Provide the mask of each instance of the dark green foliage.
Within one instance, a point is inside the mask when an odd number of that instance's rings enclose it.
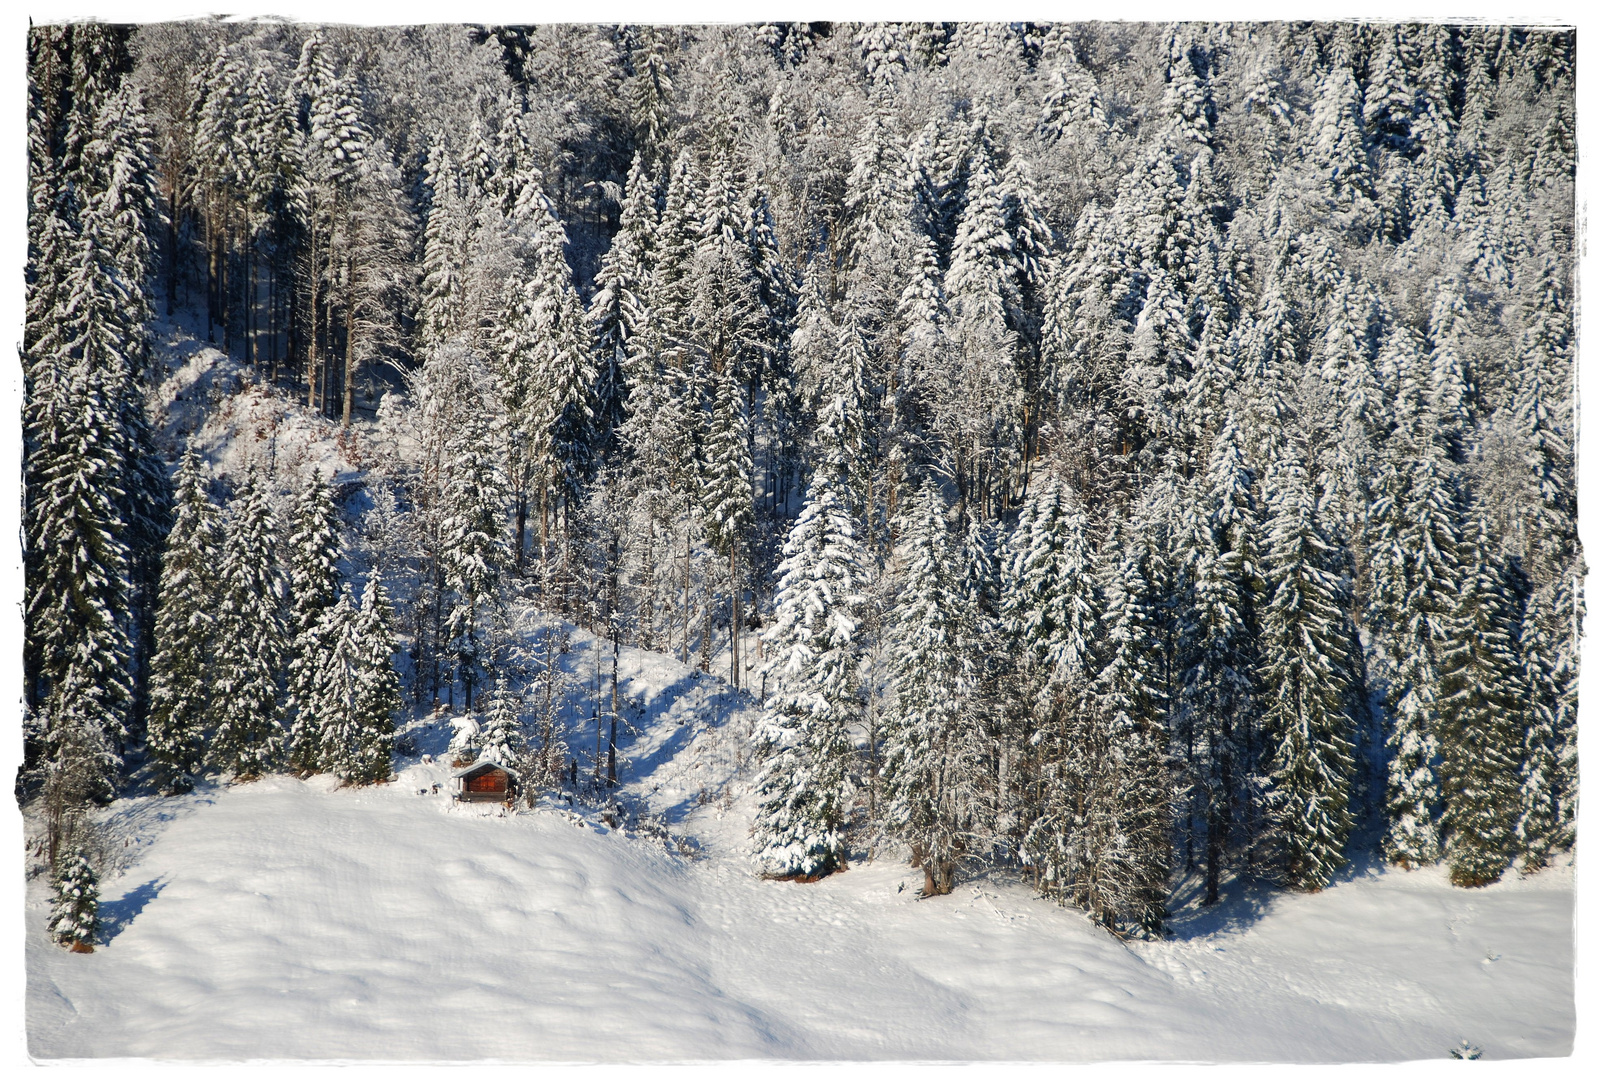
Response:
[[[1520,594],[1515,572],[1495,549],[1485,521],[1479,517],[1467,537],[1469,555],[1451,625],[1451,636],[1442,657],[1440,706],[1445,855],[1453,884],[1479,887],[1498,880],[1516,851],[1515,833],[1520,807],[1520,770],[1525,738],[1527,691],[1518,652]]]

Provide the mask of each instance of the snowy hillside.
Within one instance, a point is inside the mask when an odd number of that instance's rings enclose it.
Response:
[[[1464,1039],[1490,1057],[1565,1055],[1573,1043],[1571,867],[1472,891],[1450,888],[1443,870],[1357,872],[1320,895],[1242,894],[1212,911],[1180,910],[1168,941],[1121,945],[1078,913],[1035,898],[1025,886],[983,879],[942,898],[918,900],[921,873],[891,853],[809,886],[760,881],[743,843],[751,812],[741,759],[746,698],[660,654],[624,649],[621,681],[639,719],[625,749],[624,801],[639,795],[666,817],[671,836],[605,826],[598,812],[545,802],[533,813],[457,808],[431,790],[449,770],[412,757],[390,785],[358,791],[280,776],[174,799],[128,798],[106,814],[107,833],[125,846],[121,873],[105,882],[106,945],[87,956],[51,947],[43,931],[48,893],[37,880],[28,891],[29,1051],[46,1058],[503,1060],[876,1059],[1157,1059],[1352,1060],[1441,1059]],[[592,664],[581,634],[565,660],[576,678]]]
[[[31,22],[27,37],[27,243],[20,357],[20,806],[24,837],[27,1045],[39,1060],[335,1061],[1038,1060],[1385,1061],[1560,1057],[1573,1047],[1581,664],[1587,568],[1578,523],[1576,28],[1469,22],[833,22],[364,26],[241,17],[159,23]]]

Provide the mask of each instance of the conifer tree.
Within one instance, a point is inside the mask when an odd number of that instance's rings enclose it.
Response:
[[[1526,873],[1544,866],[1552,850],[1565,844],[1559,827],[1560,811],[1557,792],[1563,780],[1558,756],[1561,750],[1556,717],[1559,695],[1554,676],[1556,649],[1547,632],[1548,615],[1543,609],[1541,596],[1537,594],[1529,599],[1518,634],[1522,666],[1522,690],[1526,713],[1521,725],[1524,731],[1521,759],[1519,816],[1515,830],[1516,848]]]
[[[1040,694],[1048,682],[1089,666],[1095,627],[1092,572],[1083,510],[1073,492],[1056,476],[1042,480],[1023,507],[1010,540],[1000,614],[1018,648],[1030,694]]]
[[[218,673],[216,666],[216,614],[221,538],[218,514],[207,494],[199,457],[191,446],[181,459],[176,479],[176,514],[163,561],[151,678],[151,713],[148,724],[146,750],[161,791],[174,795],[191,789],[204,761],[205,732],[214,710],[213,692]]]
[[[596,291],[589,308],[601,385],[599,421],[608,433],[622,426],[628,414],[629,365],[634,354],[634,340],[644,328],[656,229],[655,185],[645,171],[642,158],[637,152],[625,184],[618,230],[595,276]]]
[[[94,952],[94,940],[99,930],[99,883],[85,849],[76,844],[61,851],[52,868],[53,901],[47,931],[55,943],[76,953]]]
[[[288,757],[290,768],[305,772],[320,772],[317,747],[320,724],[313,703],[318,672],[332,643],[322,635],[322,616],[337,602],[339,592],[337,512],[331,488],[317,469],[295,500],[288,546],[289,609],[286,624],[288,667],[286,711],[291,718]]]
[[[1341,578],[1332,571],[1333,551],[1316,512],[1303,467],[1294,458],[1277,463],[1269,477],[1266,568],[1270,591],[1262,616],[1262,683],[1265,689],[1263,724],[1270,740],[1273,809],[1286,884],[1309,892],[1323,888],[1345,860],[1344,850],[1353,824],[1351,810],[1353,703],[1360,688],[1354,685],[1352,654],[1356,636],[1347,614],[1349,604]]]
[[[1385,660],[1391,721],[1387,805],[1390,824],[1383,847],[1392,862],[1409,866],[1428,864],[1439,857],[1440,782],[1437,767],[1441,689],[1441,656],[1450,635],[1451,618],[1459,588],[1459,504],[1452,473],[1439,445],[1430,440],[1411,458],[1390,459],[1381,469],[1369,526],[1370,603],[1369,622],[1392,652]],[[1396,452],[1404,454],[1417,445],[1401,433],[1392,436]]]
[[[394,715],[401,707],[398,676],[391,665],[395,642],[388,625],[390,616],[381,586],[370,578],[358,606],[347,585],[336,603],[322,612],[320,637],[330,643],[318,670],[311,711],[320,723],[317,752],[322,768],[349,783],[359,785],[384,782],[390,778]]]
[[[802,512],[785,542],[773,625],[764,637],[771,657],[768,668],[778,682],[755,733],[756,752],[761,763],[755,784],[759,807],[755,830],[755,853],[767,876],[814,879],[845,868],[847,813],[851,791],[850,767],[854,752],[850,730],[860,717],[857,672],[859,641],[858,593],[865,560],[838,473],[825,469],[814,474]]]
[[[402,707],[399,677],[393,666],[396,645],[391,628],[391,615],[385,591],[375,579],[369,579],[363,591],[360,607],[352,619],[348,650],[351,668],[352,692],[351,707],[356,735],[349,771],[345,778],[359,784],[386,782],[391,776],[391,755],[396,715]]]
[[[1075,855],[1070,895],[1076,903],[1112,932],[1136,928],[1148,934],[1160,933],[1166,915],[1167,881],[1172,864],[1172,812],[1166,763],[1160,612],[1156,611],[1144,543],[1131,536],[1120,557],[1111,558],[1102,619],[1105,661],[1095,678],[1081,745],[1075,748],[1076,767],[1070,770],[1081,778],[1081,809],[1072,843]]]
[[[959,861],[972,847],[987,810],[983,781],[986,746],[975,699],[977,666],[973,653],[978,642],[969,599],[965,596],[944,520],[945,504],[934,486],[926,481],[905,508],[897,557],[900,567],[899,590],[889,630],[894,701],[889,714],[884,747],[887,813],[892,829],[911,846],[914,857],[925,872],[924,896],[950,893]]]
[[[257,779],[277,764],[283,738],[280,703],[284,653],[281,584],[276,550],[275,521],[259,479],[253,470],[242,479],[229,505],[219,576],[219,598],[216,621],[217,669],[212,698],[217,704],[217,727],[208,755],[212,765],[243,780]]]
[[[1450,636],[1441,655],[1440,737],[1445,855],[1453,884],[1474,888],[1497,881],[1514,854],[1520,803],[1520,763],[1525,735],[1526,700],[1516,634],[1521,615],[1516,587],[1483,517],[1478,516],[1464,537],[1467,554],[1450,626]]]
[[[471,706],[491,610],[498,602],[500,574],[506,563],[502,525],[505,480],[489,436],[487,418],[469,412],[445,442],[444,453],[450,486],[442,493],[439,544],[440,577],[445,607],[443,631],[444,641],[463,684],[467,707]]]
[[[127,621],[129,554],[123,536],[124,522],[118,505],[125,461],[120,429],[109,411],[102,380],[87,357],[51,373],[51,383],[38,387],[26,479],[27,567],[25,664],[35,700],[43,706],[45,750],[61,739],[61,724],[86,724],[108,751],[81,759],[94,773],[82,779],[89,789],[109,794],[119,762],[113,749],[125,733],[132,690],[128,668],[131,645]]]
[[[476,740],[480,759],[512,766],[519,764],[527,752],[528,746],[521,715],[523,703],[521,695],[513,688],[505,675],[497,679]]]
[[[1217,902],[1225,861],[1258,812],[1251,792],[1255,789],[1254,734],[1259,712],[1257,670],[1259,659],[1258,594],[1264,568],[1259,564],[1259,517],[1253,491],[1254,477],[1241,452],[1232,407],[1214,440],[1204,476],[1197,478],[1197,496],[1186,511],[1184,560],[1189,590],[1181,625],[1180,691],[1173,717],[1172,738],[1192,771],[1191,799],[1206,833],[1205,901]]]

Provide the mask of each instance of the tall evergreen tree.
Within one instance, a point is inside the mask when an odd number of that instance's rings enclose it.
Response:
[[[1334,553],[1317,515],[1303,467],[1294,459],[1278,462],[1269,476],[1266,566],[1270,595],[1262,614],[1262,684],[1266,688],[1263,723],[1270,741],[1273,808],[1285,881],[1293,887],[1313,891],[1323,888],[1345,860],[1345,848],[1353,823],[1351,808],[1353,708],[1361,689],[1354,681],[1352,651],[1357,639],[1348,615],[1349,602],[1342,579],[1334,571]]]
[[[1483,517],[1475,517],[1465,539],[1467,554],[1445,649],[1441,656],[1440,739],[1445,855],[1453,884],[1472,887],[1496,882],[1516,851],[1515,833],[1520,807],[1520,764],[1525,736],[1526,700],[1516,634],[1521,616],[1516,585]]]
[[[160,790],[173,795],[191,789],[204,761],[205,734],[215,707],[213,696],[217,672],[216,605],[222,534],[217,512],[208,496],[199,458],[191,446],[181,459],[176,479],[176,512],[163,563],[151,675],[152,699],[146,749]]]
[[[976,703],[978,642],[971,603],[964,593],[945,522],[945,505],[936,488],[926,481],[905,508],[897,556],[900,567],[898,594],[889,630],[894,697],[884,741],[887,813],[892,829],[911,846],[914,857],[924,870],[924,896],[950,893],[959,862],[973,847],[988,810],[984,780],[988,750]]]
[[[858,607],[865,556],[837,472],[825,469],[814,474],[803,509],[785,542],[773,624],[765,636],[771,656],[768,667],[778,684],[756,729],[758,815],[755,828],[755,853],[768,876],[814,879],[846,868],[851,764],[854,752],[851,729],[860,718],[857,667],[860,646]]]
[[[276,524],[259,477],[252,471],[241,480],[230,502],[219,575],[220,592],[216,618],[217,672],[212,695],[217,707],[217,728],[209,750],[210,763],[242,780],[256,779],[276,766],[282,749],[281,688],[284,672],[284,634],[282,616],[282,586],[276,552]]]
[[[317,469],[295,500],[288,546],[289,609],[286,624],[288,667],[286,710],[290,717],[288,760],[292,769],[308,772],[320,771],[318,747],[320,723],[313,704],[319,669],[333,643],[323,636],[322,616],[337,602],[339,591],[338,557],[340,549],[337,516],[332,490]]]

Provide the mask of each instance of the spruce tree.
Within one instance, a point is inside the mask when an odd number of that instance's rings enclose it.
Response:
[[[216,624],[217,672],[212,697],[217,704],[217,728],[209,752],[210,764],[243,780],[256,779],[277,765],[284,737],[280,719],[284,650],[281,585],[276,549],[275,520],[254,470],[243,478],[231,499],[221,561]]]
[[[1559,828],[1560,811],[1557,792],[1562,780],[1558,754],[1562,752],[1556,728],[1559,693],[1555,677],[1555,645],[1545,628],[1549,618],[1537,593],[1526,606],[1518,634],[1524,707],[1526,712],[1521,725],[1524,731],[1521,759],[1519,816],[1515,830],[1516,848],[1526,873],[1544,866],[1553,848],[1563,846]]]
[[[1381,669],[1387,679],[1391,729],[1386,743],[1389,756],[1386,803],[1389,823],[1383,847],[1391,861],[1404,866],[1426,865],[1439,857],[1440,780],[1438,775],[1441,656],[1450,635],[1452,613],[1460,586],[1459,546],[1460,510],[1455,475],[1439,444],[1429,438],[1420,443],[1402,429],[1391,435],[1392,451],[1381,464],[1368,524],[1369,592],[1368,623],[1384,650]]]
[[[523,705],[522,695],[511,686],[509,679],[503,675],[496,680],[476,741],[480,759],[487,760],[514,767],[522,762],[528,750],[528,743],[521,716]]]
[[[369,579],[363,591],[361,602],[350,623],[347,651],[352,689],[350,706],[355,736],[347,772],[341,774],[345,779],[360,784],[387,782],[391,775],[391,757],[396,715],[402,707],[399,676],[392,665],[397,646],[390,626],[392,617],[385,591],[375,579]]]
[[[47,930],[55,943],[76,953],[90,953],[94,951],[94,940],[99,928],[99,883],[85,849],[80,845],[75,844],[59,852],[52,869],[53,900]]]
[[[1172,739],[1190,769],[1192,810],[1198,818],[1185,838],[1205,833],[1205,902],[1217,902],[1225,864],[1241,840],[1248,840],[1260,811],[1253,754],[1259,710],[1257,672],[1260,645],[1257,612],[1263,570],[1259,552],[1259,513],[1253,493],[1254,476],[1243,457],[1231,407],[1212,445],[1205,474],[1197,477],[1195,497],[1186,508],[1182,554],[1188,593],[1180,619],[1180,688],[1173,715]]]
[[[286,625],[288,664],[286,711],[290,717],[288,761],[291,768],[306,773],[321,771],[317,752],[319,723],[313,704],[317,672],[331,643],[320,633],[322,615],[337,602],[339,586],[338,558],[340,548],[337,515],[331,488],[317,469],[295,500],[288,549],[289,610]]]
[[[865,559],[838,472],[824,469],[813,475],[802,512],[784,544],[773,624],[765,636],[770,657],[767,669],[778,682],[753,739],[760,766],[755,785],[759,803],[754,838],[756,856],[767,877],[814,879],[845,868],[851,764],[855,754],[850,729],[861,716],[858,677],[860,583]]]
[[[1445,857],[1453,884],[1474,888],[1497,881],[1516,851],[1515,831],[1520,809],[1520,763],[1525,735],[1526,700],[1516,634],[1520,617],[1515,583],[1483,516],[1476,516],[1464,539],[1467,555],[1447,641],[1441,657],[1440,732]]]
[[[1273,812],[1286,884],[1313,892],[1327,885],[1333,872],[1346,861],[1344,851],[1353,823],[1351,808],[1353,705],[1360,688],[1354,684],[1352,651],[1357,639],[1347,613],[1349,602],[1342,579],[1332,570],[1335,554],[1317,517],[1310,488],[1301,464],[1293,458],[1276,463],[1268,479],[1270,515],[1267,524],[1266,567],[1270,593],[1262,615],[1262,684],[1265,690],[1263,723],[1270,743]]]
[[[885,737],[885,793],[891,830],[909,844],[925,875],[924,896],[950,893],[959,861],[973,846],[973,839],[983,825],[987,801],[983,783],[987,747],[975,698],[977,669],[974,612],[961,587],[960,570],[945,526],[945,503],[934,486],[926,481],[905,507],[896,559],[900,569],[898,592],[889,630],[893,695]]]
[[[390,777],[395,714],[402,707],[398,674],[393,669],[394,640],[388,624],[390,616],[381,585],[370,579],[358,605],[347,585],[336,603],[321,614],[320,637],[330,645],[321,658],[311,701],[311,714],[319,722],[317,754],[322,768],[346,782],[359,785],[386,782]]]
[[[114,750],[125,733],[132,690],[128,667],[131,648],[127,618],[129,558],[119,506],[124,460],[120,428],[108,411],[103,381],[86,358],[53,373],[54,384],[41,388],[26,469],[26,608],[25,668],[44,719],[45,754],[60,739],[63,724],[88,724],[108,752],[80,759],[93,773],[81,779],[88,789],[109,797],[120,761]]]
[[[151,711],[148,723],[146,750],[158,785],[165,794],[177,794],[191,789],[203,763],[206,731],[214,711],[214,684],[217,678],[216,600],[218,595],[221,531],[217,511],[208,496],[199,458],[191,446],[181,459],[176,478],[176,513],[163,561],[151,675]]]
[[[1166,916],[1167,882],[1173,861],[1171,796],[1166,763],[1165,703],[1162,686],[1163,647],[1144,543],[1129,536],[1120,556],[1110,558],[1102,619],[1105,661],[1093,682],[1082,744],[1074,749],[1082,795],[1073,844],[1075,855],[1070,893],[1074,902],[1112,932],[1136,928],[1148,934],[1159,934]]]

